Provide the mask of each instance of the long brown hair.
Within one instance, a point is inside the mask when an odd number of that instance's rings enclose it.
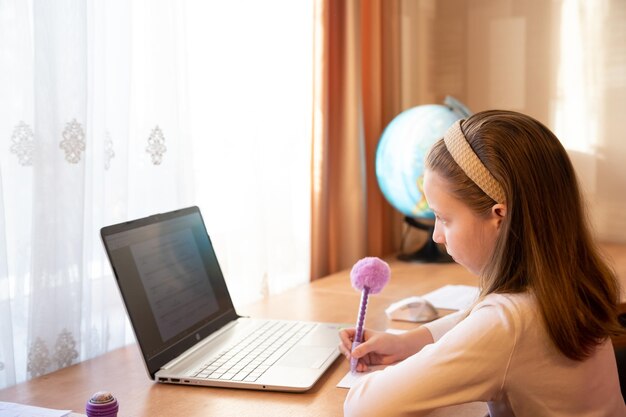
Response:
[[[609,336],[620,333],[621,329],[617,321],[617,306],[619,302],[619,286],[614,272],[602,257],[592,238],[585,209],[574,169],[563,146],[549,129],[533,118],[516,112],[493,110],[475,114],[462,122],[462,130],[474,152],[504,189],[507,209],[491,259],[481,273],[481,294],[530,292],[536,298],[545,327],[555,346],[566,356],[575,360],[583,360],[591,354],[596,346]],[[443,141],[439,140],[431,149],[426,160],[426,167],[444,177],[452,184],[454,195],[481,216],[485,216],[496,203],[471,181],[453,160]]]

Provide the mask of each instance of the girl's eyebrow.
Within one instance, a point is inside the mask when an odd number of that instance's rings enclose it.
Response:
[[[438,210],[433,209],[431,208],[432,211],[437,218],[444,218],[448,217],[447,214],[448,213],[444,210],[443,212]]]

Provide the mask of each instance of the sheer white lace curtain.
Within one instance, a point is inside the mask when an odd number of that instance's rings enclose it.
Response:
[[[0,275],[0,389],[106,352],[134,341],[99,238],[99,229],[105,225],[190,205],[200,205],[236,305],[308,280],[308,155],[310,100],[311,2],[257,1],[143,0],[0,0]]]

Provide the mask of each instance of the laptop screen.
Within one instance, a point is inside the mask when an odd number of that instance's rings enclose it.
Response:
[[[133,328],[144,357],[152,376],[158,368],[224,325],[237,317],[212,245],[198,208],[192,207],[106,227],[101,230],[101,235]]]

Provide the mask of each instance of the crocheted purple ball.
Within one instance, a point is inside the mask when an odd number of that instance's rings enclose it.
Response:
[[[362,290],[366,285],[369,289],[371,294],[375,294],[380,292],[389,280],[391,272],[388,264],[382,260],[376,257],[367,257],[358,261],[353,267],[350,274],[351,282],[353,287],[358,290]]]

